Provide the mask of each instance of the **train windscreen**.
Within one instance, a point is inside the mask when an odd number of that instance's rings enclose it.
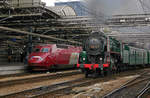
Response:
[[[42,48],[41,52],[45,52],[44,53],[49,51],[49,48]]]

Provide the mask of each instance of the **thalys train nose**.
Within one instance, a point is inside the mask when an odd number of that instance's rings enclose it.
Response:
[[[45,59],[43,57],[39,56],[33,56],[29,58],[28,61],[28,62],[33,63],[39,63],[43,61]]]

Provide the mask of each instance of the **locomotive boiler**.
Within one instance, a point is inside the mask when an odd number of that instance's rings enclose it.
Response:
[[[95,63],[102,63],[103,57],[104,59],[104,53],[106,44],[105,41],[106,43],[105,39],[106,40],[101,32],[93,32],[90,36],[90,37],[86,39],[83,45],[83,51],[86,51],[88,60],[87,62],[90,63],[94,64]]]

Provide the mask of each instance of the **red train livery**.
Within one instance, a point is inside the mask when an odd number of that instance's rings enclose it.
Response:
[[[82,49],[81,47],[77,47],[69,45],[53,44],[49,44],[47,45],[39,45],[34,48],[33,52],[29,55],[28,62],[28,69],[33,70],[48,70],[54,68],[68,68],[75,67],[76,63],[77,64],[79,56],[79,54]]]

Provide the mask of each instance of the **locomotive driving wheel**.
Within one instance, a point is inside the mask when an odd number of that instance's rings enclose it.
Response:
[[[119,67],[120,65],[119,61],[116,56],[115,58],[113,57],[111,57],[111,62],[112,72],[114,73],[118,73],[120,69]]]
[[[85,78],[88,78],[89,74],[86,70],[85,73]]]
[[[111,75],[112,72],[111,67],[108,67],[104,69],[104,75],[106,76]]]
[[[87,69],[84,70],[85,76],[85,78],[88,78],[89,76],[89,70]]]
[[[118,64],[117,61],[118,63],[117,59],[113,58],[112,59],[111,65],[112,71],[113,73],[117,73],[117,69],[119,68],[117,68]]]

